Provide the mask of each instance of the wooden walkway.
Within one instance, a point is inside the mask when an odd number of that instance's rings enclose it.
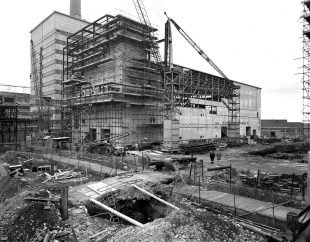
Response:
[[[238,210],[241,210],[245,213],[243,214],[257,211],[256,215],[259,214],[268,217],[273,218],[273,207],[272,209],[273,204],[270,202],[266,202],[236,195],[235,198],[235,205]],[[229,207],[234,210],[234,195],[227,193],[215,191],[201,191],[201,199],[206,202],[210,202]],[[286,221],[288,212],[300,213],[301,210],[289,207],[281,206],[275,206],[274,209],[274,214],[275,218],[282,221]],[[197,198],[199,197],[199,193],[197,192],[193,195]],[[238,214],[240,215],[244,213]]]

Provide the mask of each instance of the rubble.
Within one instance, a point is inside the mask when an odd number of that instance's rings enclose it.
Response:
[[[25,172],[25,176],[9,178],[4,172],[0,174],[0,230],[0,241],[95,241],[203,241],[263,241],[260,236],[243,229],[229,218],[221,215],[217,215],[202,209],[193,209],[190,202],[182,201],[178,211],[147,195],[132,186],[125,186],[102,195],[97,199],[101,202],[130,217],[144,224],[143,228],[134,227],[125,221],[99,209],[95,206],[69,197],[69,220],[63,221],[60,212],[60,194],[49,186],[58,182],[76,178],[80,179],[83,173],[71,168],[72,169],[57,169],[53,175],[48,172]],[[173,196],[174,180],[170,173],[165,177],[164,173],[150,171],[146,173],[139,173],[140,179],[131,174],[107,179],[114,179],[117,183],[126,181],[130,184],[130,179],[141,182],[138,186],[160,198],[175,205],[177,198]],[[30,156],[19,156],[17,151],[3,155],[0,164],[4,162],[3,157],[8,157],[10,160],[8,164],[28,164],[38,161]],[[219,177],[224,176],[220,179],[227,180],[228,172],[223,172]],[[86,186],[75,186],[76,192]],[[233,170],[233,177],[235,180],[237,176]],[[151,179],[143,179],[143,175]]]
[[[142,228],[135,227],[131,226],[121,230],[114,235],[110,239],[106,240],[110,242],[122,241],[126,242],[143,241],[155,242],[176,241],[180,242],[183,241],[247,241],[263,241],[262,237],[250,232],[244,230],[240,227],[234,224],[227,219],[226,222],[223,218],[218,217],[207,211],[201,210],[183,210],[179,211],[173,212],[166,217],[157,219],[150,223],[148,223]]]

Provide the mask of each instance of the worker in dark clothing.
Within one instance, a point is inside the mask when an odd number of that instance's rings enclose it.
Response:
[[[211,164],[215,163],[214,162],[215,154],[213,150],[211,150],[210,153]]]

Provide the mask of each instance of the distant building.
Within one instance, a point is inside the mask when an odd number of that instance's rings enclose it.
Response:
[[[286,120],[271,120],[273,119],[263,120],[262,118],[261,123],[261,132],[262,136],[268,137],[285,138],[283,137],[294,138],[301,137],[302,135],[302,123],[300,122],[289,122]]]
[[[4,145],[5,144],[9,146],[11,145],[15,146],[16,141],[19,144],[26,141],[26,136],[31,135],[34,120],[32,118],[30,112],[30,94],[25,93],[9,92],[0,91],[0,144]]]

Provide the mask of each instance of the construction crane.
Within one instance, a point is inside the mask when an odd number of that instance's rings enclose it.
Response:
[[[174,20],[169,17],[165,11],[164,13],[168,19],[166,25],[166,29],[165,38],[167,38],[166,44],[166,48],[171,48],[172,46],[171,41],[172,43],[170,23],[171,21],[178,31],[196,51],[226,80],[229,81],[230,94],[226,97],[228,100],[228,104],[222,99],[223,104],[227,107],[229,112],[228,121],[228,126],[233,132],[236,139],[239,135],[238,127],[240,126],[240,86],[236,86],[224,73],[211,59],[194,41]],[[166,54],[165,55],[165,63],[171,66],[172,64],[172,54],[168,52],[173,50],[165,50]]]
[[[200,55],[218,72],[222,77],[228,80],[229,80],[227,76],[221,70],[208,56],[190,37],[173,19],[169,18],[165,11],[164,13],[167,17],[169,21],[171,21],[178,31],[188,42],[198,53]]]
[[[160,54],[158,45],[156,41],[156,36],[155,36],[153,31],[151,30],[152,26],[147,13],[146,10],[146,9],[142,0],[133,0],[134,5],[138,15],[140,22],[145,24],[148,28],[147,32],[149,39],[151,42],[151,46],[150,51],[152,56],[154,57],[155,61],[159,66],[161,74],[163,75],[164,71],[164,67],[162,63],[161,55]]]

